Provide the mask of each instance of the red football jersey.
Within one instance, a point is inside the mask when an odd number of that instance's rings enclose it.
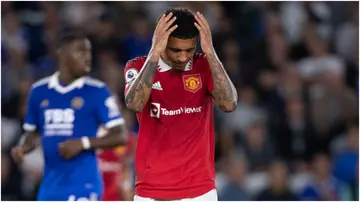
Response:
[[[138,138],[135,162],[136,176],[136,195],[143,197],[148,197],[156,199],[173,199],[190,198],[199,196],[215,188],[214,148],[215,144],[213,121],[213,99],[211,95],[213,88],[213,82],[210,68],[207,60],[203,54],[197,53],[187,65],[184,72],[172,72],[170,66],[160,59],[157,71],[155,72],[151,94],[148,102],[141,113],[137,113],[137,118],[140,126]],[[126,85],[125,94],[145,63],[146,57],[138,57],[128,62],[124,70]]]

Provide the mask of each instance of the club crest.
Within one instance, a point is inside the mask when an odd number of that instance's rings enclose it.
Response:
[[[46,99],[45,99],[41,102],[40,106],[43,107],[48,107],[49,103],[50,102]]]
[[[184,75],[183,78],[184,86],[185,90],[189,91],[193,93],[194,93],[199,90],[202,87],[202,83],[200,74],[194,74],[190,75]]]
[[[71,104],[72,108],[76,109],[80,109],[84,104],[84,100],[80,97],[75,97],[74,99],[73,97]]]

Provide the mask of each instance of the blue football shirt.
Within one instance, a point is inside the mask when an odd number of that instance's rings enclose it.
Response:
[[[65,87],[60,84],[58,78],[58,72],[53,75],[40,80],[33,85],[29,96],[26,117],[23,127],[25,131],[37,131],[41,134],[41,138],[45,165],[43,179],[38,196],[38,200],[82,200],[86,199],[91,200],[101,200],[102,191],[103,187],[101,174],[99,170],[96,155],[94,150],[90,150],[82,152],[77,156],[67,161],[61,157],[58,150],[58,144],[66,140],[85,136],[90,137],[96,137],[99,126],[102,125],[108,129],[118,125],[123,124],[124,120],[119,111],[114,98],[106,85],[101,81],[88,77],[83,77],[78,79]]]

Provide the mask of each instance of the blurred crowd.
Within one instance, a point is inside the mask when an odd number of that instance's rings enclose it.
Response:
[[[17,143],[23,132],[21,126],[26,109],[26,101],[32,82],[56,72],[56,39],[69,30],[77,30],[85,33],[90,37],[93,47],[93,76],[102,80],[118,95],[122,112],[129,130],[136,134],[138,127],[134,114],[125,108],[123,94],[124,88],[123,69],[128,59],[147,54],[151,46],[152,33],[158,16],[170,7],[183,7],[202,12],[208,20],[212,30],[214,46],[230,77],[238,90],[239,99],[238,108],[232,113],[223,113],[215,107],[216,153],[217,187],[220,200],[359,200],[359,127],[358,123],[359,57],[359,2],[69,2],[2,2],[1,7],[1,184],[2,200],[35,200],[37,186],[41,180],[43,162],[40,148],[28,156],[22,166],[16,166],[9,156],[10,148]]]

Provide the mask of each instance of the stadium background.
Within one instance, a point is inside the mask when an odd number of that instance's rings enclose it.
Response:
[[[1,200],[34,200],[38,183],[41,179],[42,166],[41,149],[28,156],[24,166],[15,166],[9,155],[10,148],[17,143],[22,133],[21,126],[24,117],[26,99],[31,85],[36,80],[49,75],[55,71],[55,41],[66,30],[77,29],[90,35],[93,46],[93,76],[105,81],[118,96],[129,130],[136,133],[137,125],[134,115],[123,106],[123,69],[127,59],[147,54],[151,44],[152,33],[157,17],[170,6],[182,6],[204,13],[211,26],[215,48],[227,71],[238,90],[239,102],[237,110],[230,114],[221,113],[215,107],[217,186],[220,200],[298,200],[302,199],[319,200],[358,200],[358,158],[359,141],[358,126],[359,18],[359,2],[170,2],[1,2],[1,159]]]

